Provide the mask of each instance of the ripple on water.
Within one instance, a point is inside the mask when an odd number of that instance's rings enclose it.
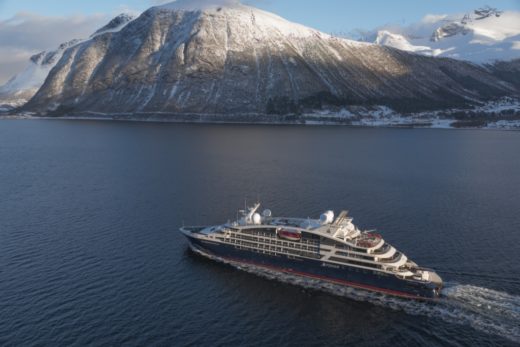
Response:
[[[52,121],[0,121],[0,345],[252,345],[469,345],[518,345],[518,296],[520,289],[520,254],[513,248],[519,244],[520,176],[520,132],[443,131],[388,129],[223,126]],[[349,209],[357,225],[365,229],[378,228],[385,238],[419,264],[435,268],[449,284],[443,301],[435,305],[403,301],[398,299],[265,273],[273,282],[191,254],[177,228],[183,224],[215,224],[235,217],[236,209],[242,206],[246,197],[249,202],[258,198],[277,215],[317,216],[326,209]]]

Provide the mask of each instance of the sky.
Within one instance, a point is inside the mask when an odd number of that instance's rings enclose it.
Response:
[[[137,14],[154,5],[167,2],[167,0],[0,0],[0,86],[10,77],[23,69],[31,55],[40,51],[54,48],[63,42],[76,38],[85,38],[108,21],[112,17],[122,12],[130,12]],[[368,30],[387,25],[407,25],[418,21],[427,14],[445,14],[466,13],[486,4],[504,10],[513,10],[520,11],[520,0],[398,0],[247,0],[242,2],[277,14],[289,20],[315,28],[324,32],[339,35],[351,35],[357,30]]]
[[[503,10],[512,9],[520,10],[520,0],[393,0],[287,0],[244,0],[244,2],[278,14],[293,21],[314,27],[325,32],[338,31],[351,31],[358,28],[369,29],[389,23],[411,23],[417,21],[427,14],[440,14],[463,13],[485,5],[489,5]],[[0,19],[5,19],[11,17],[20,12],[30,12],[48,16],[92,15],[99,14],[116,14],[125,10],[130,10],[140,12],[154,5],[169,0],[0,0]]]

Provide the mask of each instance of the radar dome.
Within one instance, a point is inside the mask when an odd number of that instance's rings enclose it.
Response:
[[[261,224],[261,217],[259,213],[254,213],[252,217],[253,223],[253,224],[257,225]]]
[[[334,218],[334,212],[330,210],[329,210],[320,215],[320,222],[323,224],[329,224],[333,222]]]

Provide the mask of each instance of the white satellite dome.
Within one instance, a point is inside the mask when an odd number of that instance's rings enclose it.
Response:
[[[265,209],[262,213],[263,216],[266,217],[271,217],[272,215],[272,213],[270,209]]]
[[[261,224],[262,217],[261,216],[259,213],[254,213],[252,217],[253,224],[257,225]]]
[[[320,222],[323,224],[329,224],[333,222],[334,218],[334,212],[330,210],[327,211],[320,215]]]

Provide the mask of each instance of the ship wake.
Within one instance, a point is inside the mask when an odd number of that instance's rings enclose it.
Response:
[[[400,298],[325,282],[286,273],[282,273],[253,265],[232,262],[204,253],[196,249],[192,250],[212,259],[225,263],[244,271],[270,279],[314,290],[323,291],[335,295],[358,301],[366,302],[396,310],[403,311],[409,314],[441,319],[449,323],[466,325],[485,333],[502,336],[514,342],[520,342],[520,297],[506,293],[482,287],[452,282],[445,283],[445,287],[442,292],[442,298],[434,302],[425,302]]]

